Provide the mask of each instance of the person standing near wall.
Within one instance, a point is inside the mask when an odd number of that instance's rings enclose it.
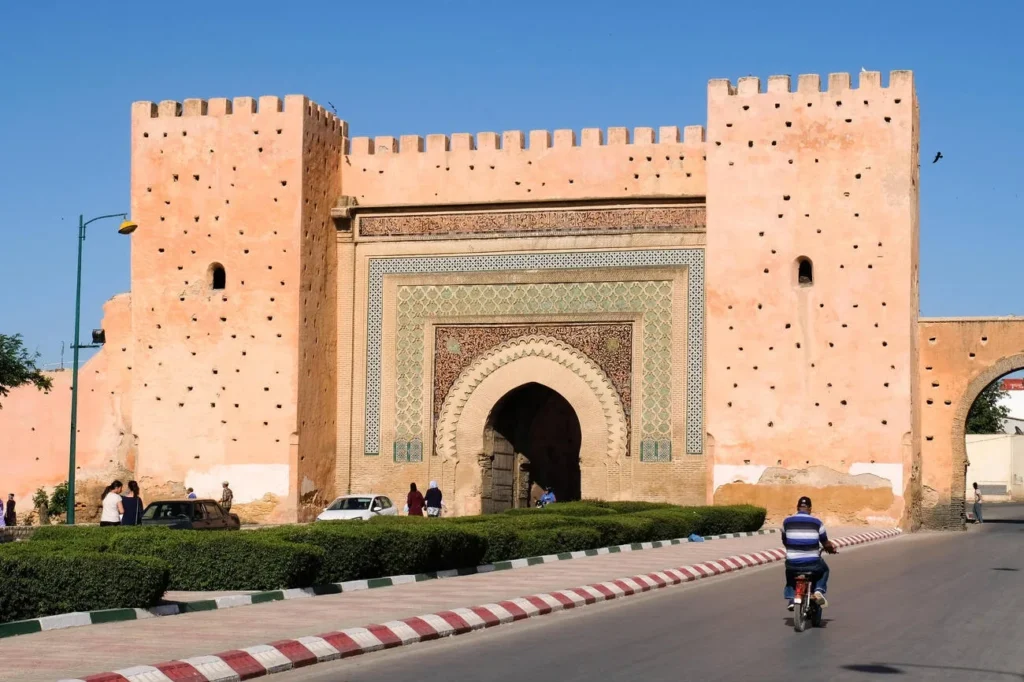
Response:
[[[443,497],[436,481],[431,481],[425,499],[427,516],[434,518],[440,517],[443,505]]]
[[[195,493],[193,488],[189,487],[187,490],[187,499],[197,499],[197,497]]]
[[[132,525],[140,525],[143,511],[143,503],[140,496],[140,489],[136,481],[130,480],[127,485],[129,490],[126,494],[122,496],[121,502],[123,511],[121,521],[121,525],[131,526]]]
[[[974,494],[974,499],[973,510],[975,518],[975,522],[979,524],[983,523],[983,518],[982,509],[983,499],[977,482],[973,482]]]
[[[15,496],[13,493],[10,493],[6,505],[6,509],[3,515],[5,524],[7,526],[16,526],[17,524]]]
[[[121,495],[123,489],[123,485],[121,481],[115,480],[104,489],[101,503],[102,509],[100,521],[100,526],[111,526],[120,525],[121,521],[121,516],[124,511]]]
[[[224,481],[222,485],[223,487],[222,496],[220,502],[221,506],[225,512],[230,512],[233,501],[233,491],[230,489],[228,481]]]
[[[413,481],[410,485],[410,491],[407,496],[406,510],[409,516],[418,516],[422,517],[425,502],[423,494],[418,491],[416,484]]]

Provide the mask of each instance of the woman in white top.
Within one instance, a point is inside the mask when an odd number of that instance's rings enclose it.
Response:
[[[121,497],[123,486],[122,481],[116,480],[105,488],[102,497],[102,512],[100,522],[100,526],[109,526],[120,525],[123,508]]]

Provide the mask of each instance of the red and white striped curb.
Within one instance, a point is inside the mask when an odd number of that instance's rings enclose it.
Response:
[[[733,556],[688,566],[564,590],[453,610],[289,640],[153,665],[136,666],[61,682],[235,682],[380,650],[457,635],[533,617],[619,598],[756,566],[777,562],[786,558],[783,548]],[[871,531],[834,540],[836,546],[847,547],[898,536],[902,531],[894,530]]]

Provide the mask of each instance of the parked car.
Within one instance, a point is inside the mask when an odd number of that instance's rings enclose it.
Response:
[[[317,517],[317,521],[346,520],[368,520],[375,516],[397,516],[397,508],[387,496],[372,494],[355,494],[338,497]]]
[[[163,500],[149,503],[142,514],[142,526],[165,526],[174,529],[213,530],[239,530],[241,525],[238,515],[224,511],[217,501],[210,499],[188,499],[184,500]]]

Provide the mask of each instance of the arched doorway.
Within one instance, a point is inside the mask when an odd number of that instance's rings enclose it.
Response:
[[[491,410],[484,429],[484,450],[481,463],[484,473],[481,491],[483,513],[493,513],[532,506],[543,491],[550,486],[560,501],[580,500],[581,490],[580,449],[582,437],[579,419],[574,409],[562,395],[543,384],[530,382],[513,389],[500,398]]]
[[[1020,382],[1024,365],[1024,356],[1014,356],[1003,360],[986,372],[975,378],[968,387],[954,423],[954,461],[959,465],[954,473],[959,484],[959,472],[963,472],[963,487],[955,486],[955,493],[964,493],[964,519],[976,521],[974,504],[977,484],[977,491],[986,503],[1017,502],[1024,501],[1024,417],[1018,402],[1024,401],[1011,395],[1003,380],[1010,377]],[[1020,514],[1019,509],[1005,510],[1013,514]]]
[[[487,427],[495,407],[507,394],[531,381],[543,384],[569,403],[581,428],[578,456],[581,496],[598,499],[618,499],[624,489],[620,471],[626,456],[629,429],[620,398],[611,381],[601,368],[580,351],[556,339],[537,335],[531,335],[511,340],[484,354],[462,374],[449,391],[442,404],[435,431],[435,449],[447,488],[452,491],[452,513],[458,515],[483,513],[482,492],[491,488],[484,478],[491,471],[490,446],[485,444],[485,436],[492,432]],[[567,499],[555,489],[560,499]]]

